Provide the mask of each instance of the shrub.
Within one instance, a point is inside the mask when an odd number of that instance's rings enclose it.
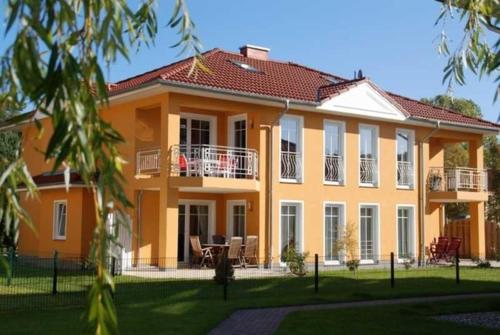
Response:
[[[224,284],[224,274],[226,274],[227,280],[230,281],[235,280],[234,273],[234,269],[232,263],[229,261],[227,261],[226,256],[222,254],[218,256],[217,264],[215,270],[215,274],[214,278],[213,278],[216,283],[222,285]]]
[[[285,262],[290,270],[291,273],[298,276],[304,276],[307,272],[305,264],[305,260],[309,254],[308,252],[303,253],[297,252],[295,248],[290,247],[286,253],[285,252],[284,258]]]

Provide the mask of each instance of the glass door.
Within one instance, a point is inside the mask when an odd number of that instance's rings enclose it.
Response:
[[[211,243],[212,223],[210,218],[211,214],[211,209],[209,204],[184,203],[178,206],[179,211],[178,218],[178,261],[187,261],[192,254],[189,237],[192,236],[199,236],[200,244]]]
[[[236,115],[228,118],[229,126],[228,142],[228,146],[235,148],[242,149],[247,149],[247,126],[246,115]],[[234,150],[231,155],[234,160],[235,170],[236,168],[235,174],[234,174],[236,178],[244,178],[246,174],[247,168],[247,159],[245,159],[246,151],[244,150]]]

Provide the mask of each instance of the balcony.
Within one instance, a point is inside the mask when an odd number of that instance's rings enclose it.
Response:
[[[344,179],[344,166],[343,157],[338,155],[325,155],[324,165],[324,179],[326,183],[337,184],[342,184]]]
[[[441,167],[430,168],[427,182],[428,196],[430,202],[474,202],[487,201],[488,197],[487,192],[487,175],[486,170],[481,170],[472,168],[464,167],[445,168]]]
[[[372,186],[377,184],[377,160],[374,158],[367,158],[361,157],[360,160],[360,184],[363,185]]]
[[[181,191],[198,192],[214,192],[227,193],[259,191],[258,172],[258,155],[256,150],[241,148],[209,145],[176,145],[171,148],[171,169],[170,186]]]
[[[405,188],[412,188],[414,184],[414,169],[413,164],[412,162],[402,161],[398,161],[397,164],[397,177],[398,187]]]
[[[297,152],[287,151],[281,151],[281,168],[280,172],[281,180],[288,181],[300,181],[302,178],[301,166],[302,162],[301,153]]]
[[[136,155],[136,177],[141,178],[147,178],[153,175],[156,175],[160,173],[160,150],[161,149],[157,148],[146,150],[138,151]]]

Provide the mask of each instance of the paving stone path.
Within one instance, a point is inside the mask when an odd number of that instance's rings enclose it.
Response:
[[[251,335],[269,335],[274,333],[278,328],[283,319],[291,312],[300,311],[335,309],[389,305],[407,304],[445,301],[489,297],[500,297],[500,293],[483,293],[481,294],[469,294],[427,297],[422,297],[380,300],[361,301],[340,303],[292,306],[273,308],[250,309],[240,310],[233,313],[230,317],[223,321],[214,329],[208,335],[224,335],[228,334]]]

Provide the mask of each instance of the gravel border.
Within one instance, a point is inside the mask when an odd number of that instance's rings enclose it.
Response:
[[[488,312],[468,313],[444,315],[433,317],[433,319],[458,323],[473,326],[478,326],[497,329],[500,329],[500,310],[495,312]]]

